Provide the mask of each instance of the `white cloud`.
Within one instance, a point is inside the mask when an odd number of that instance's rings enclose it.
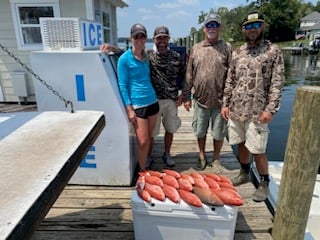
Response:
[[[188,12],[181,10],[176,12],[174,12],[166,15],[168,16],[165,18],[170,19],[178,19],[180,17],[189,17],[193,15],[188,13]]]
[[[169,3],[164,3],[158,4],[157,3],[156,8],[165,9],[175,9],[180,7],[180,5],[176,3],[171,3],[167,2]]]
[[[177,1],[179,4],[186,5],[198,5],[201,3],[197,0],[179,0]]]
[[[125,11],[118,11],[117,14],[118,17],[127,17],[128,15],[129,14]]]
[[[199,5],[199,1],[197,0],[178,0],[175,2],[168,2],[154,5],[158,8],[163,9],[173,9],[182,8],[186,6],[192,6]]]
[[[143,18],[141,19],[145,20],[149,20],[152,19],[150,20],[155,19],[160,19],[160,17],[156,15],[145,15],[141,17]]]
[[[148,13],[152,13],[152,10],[151,9],[143,8],[138,8],[138,10],[136,10],[140,13],[144,13],[142,14]]]

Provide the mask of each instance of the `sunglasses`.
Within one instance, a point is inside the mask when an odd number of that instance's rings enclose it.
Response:
[[[143,34],[138,34],[132,38],[136,39],[146,39],[146,36]]]
[[[252,22],[254,23],[249,23],[244,25],[245,30],[257,29],[261,28],[262,24],[261,22]]]
[[[204,27],[209,28],[219,28],[220,24],[216,22],[210,22],[204,25],[206,26]]]

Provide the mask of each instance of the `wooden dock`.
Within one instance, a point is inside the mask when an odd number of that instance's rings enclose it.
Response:
[[[309,51],[307,47],[285,47],[281,48],[282,52],[286,53],[290,53],[292,55],[305,55],[309,54]]]
[[[68,185],[50,210],[41,224],[37,229],[32,240],[53,240],[104,239],[134,239],[134,230],[132,213],[130,200],[134,187],[134,180],[132,186],[123,187],[111,186],[96,186]],[[248,183],[237,187],[244,200],[244,205],[239,207],[234,240],[241,240],[256,239],[267,240],[272,239],[270,232],[272,228],[273,221],[273,217],[264,202],[258,203],[252,201],[251,196],[255,190],[253,183]],[[194,167],[196,163],[198,150],[197,146],[197,142],[192,132],[191,124],[193,112],[187,112],[181,107],[179,110],[179,115],[182,120],[182,125],[175,137],[173,143],[172,154],[177,165],[172,169],[182,172],[189,172],[196,171]],[[229,144],[225,141],[221,155],[221,163],[227,168],[231,170],[226,176],[234,174],[239,165],[235,157]],[[151,167],[155,170],[161,170],[166,167],[161,158],[163,150],[162,134],[155,139],[155,144],[153,154],[155,161]],[[212,139],[208,132],[207,145],[207,158],[212,157]],[[10,108],[6,105],[0,104],[0,112],[10,111]],[[209,166],[202,172],[208,172],[213,171]]]

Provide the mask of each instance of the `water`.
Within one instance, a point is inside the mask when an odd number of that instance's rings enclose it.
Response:
[[[318,57],[314,55],[295,55],[285,54],[285,84],[282,96],[281,106],[279,112],[275,114],[273,121],[270,124],[270,136],[268,144],[267,152],[269,160],[278,161],[283,161],[290,127],[290,121],[297,87],[304,85],[315,85],[320,86],[320,58],[318,61]]]
[[[118,47],[122,49],[126,49],[127,46],[125,42],[119,42],[118,45]],[[145,45],[147,49],[152,49],[154,44],[153,42],[146,42],[146,45]],[[129,46],[131,46],[131,42],[129,42]]]

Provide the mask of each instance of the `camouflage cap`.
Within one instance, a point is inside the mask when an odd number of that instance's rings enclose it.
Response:
[[[218,14],[214,13],[212,13],[212,12],[208,14],[205,19],[204,24],[206,24],[213,21],[219,23],[217,24],[221,24],[221,18]]]
[[[245,18],[242,25],[243,25],[253,22],[264,22],[264,18],[262,13],[257,11],[253,11],[249,13],[248,14]]]

